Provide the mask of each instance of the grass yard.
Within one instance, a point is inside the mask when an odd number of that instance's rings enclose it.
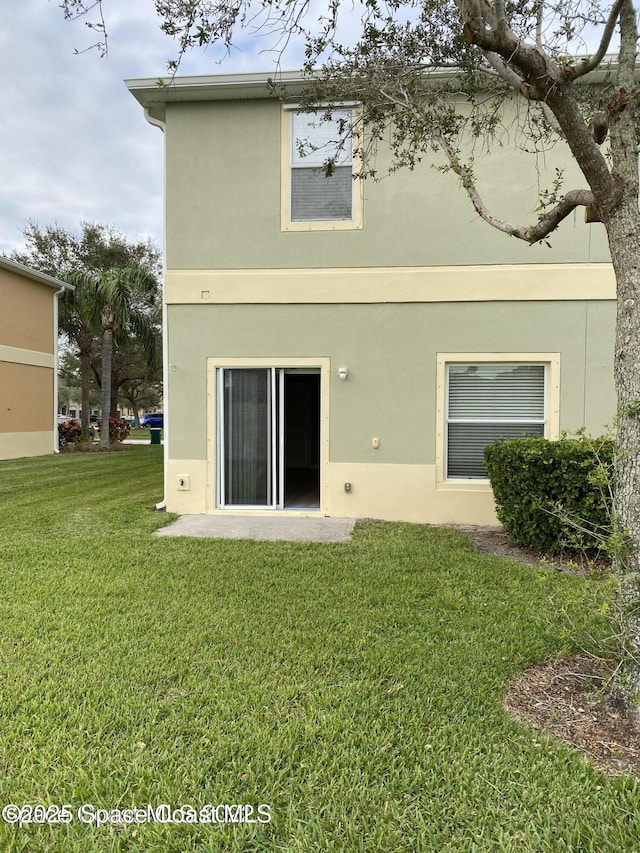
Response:
[[[150,442],[150,430],[147,428],[131,428],[130,434],[128,437],[129,439],[142,441],[143,440]]]
[[[194,851],[408,851],[622,851],[640,851],[640,785],[629,777],[605,780],[570,749],[514,723],[500,706],[508,679],[535,661],[607,636],[608,626],[600,612],[610,593],[606,583],[522,566],[474,552],[463,536],[445,529],[368,522],[357,527],[353,542],[334,545],[156,538],[151,533],[169,519],[150,510],[161,497],[161,447],[142,446],[111,454],[83,454],[0,462],[0,804],[69,806],[70,823],[16,826],[0,821],[0,851],[187,853]],[[169,804],[203,810],[212,803],[270,806],[271,822],[243,824],[199,823],[110,823],[97,827],[78,818],[81,805],[108,810]]]

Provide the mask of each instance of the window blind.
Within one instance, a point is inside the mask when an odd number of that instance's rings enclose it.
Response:
[[[352,218],[352,205],[353,183],[351,166],[337,168],[333,175],[326,177],[320,168],[293,168],[291,178],[291,221],[326,220],[348,220]]]
[[[348,110],[334,110],[330,120],[324,120],[322,114],[292,113],[291,182],[290,216],[292,221],[333,220],[350,220],[352,216],[353,183],[352,172],[352,143],[350,138],[345,139],[343,145],[338,144],[346,132],[342,122],[350,123],[352,113]],[[336,157],[335,173],[328,177],[324,174],[323,166],[331,157]]]
[[[487,363],[483,364],[453,364],[448,366],[447,443],[447,478],[480,479],[488,477],[483,462],[484,447],[501,438],[515,438],[544,435],[545,419],[545,368],[543,364]]]

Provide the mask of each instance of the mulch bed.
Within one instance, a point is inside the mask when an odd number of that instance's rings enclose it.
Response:
[[[628,773],[640,779],[640,720],[630,718],[608,690],[615,665],[587,654],[549,659],[523,672],[509,684],[503,705],[514,719],[532,726],[535,731],[549,734],[577,749],[602,773],[612,776]],[[510,545],[503,529],[474,526],[459,526],[476,549],[528,565],[550,568],[562,572],[585,574],[594,570],[594,563],[582,563],[576,555],[551,557],[539,552]],[[607,565],[596,565],[597,570],[604,575],[608,570]]]
[[[582,574],[591,573],[595,570],[600,574],[607,575],[609,568],[603,560],[587,560],[582,554],[570,552],[559,554],[550,555],[545,552],[532,548],[527,548],[511,545],[502,527],[485,527],[474,525],[456,525],[456,529],[466,534],[476,550],[488,553],[528,565],[544,567],[571,574]]]
[[[504,706],[514,719],[531,725],[535,731],[547,733],[576,748],[599,770],[610,777],[627,772],[640,779],[640,724],[624,714],[620,705],[616,703],[606,689],[613,672],[612,663],[584,654],[567,657],[555,657],[527,670],[511,682],[504,700]]]

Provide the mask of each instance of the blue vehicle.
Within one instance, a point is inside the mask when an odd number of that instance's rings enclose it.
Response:
[[[164,415],[162,412],[158,413],[147,413],[143,418],[141,424],[142,427],[155,428],[163,428],[164,424]]]

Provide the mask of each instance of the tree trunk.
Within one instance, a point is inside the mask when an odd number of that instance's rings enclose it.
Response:
[[[640,715],[640,218],[636,199],[632,198],[618,208],[606,224],[612,260],[617,280],[617,316],[614,373],[617,396],[617,445],[615,479],[615,517],[620,543],[614,554],[614,564],[619,582],[618,611],[620,633],[625,653],[625,661],[618,684],[619,691],[635,716]]]
[[[113,330],[112,325],[108,324],[103,326],[102,345],[102,367],[101,371],[102,375],[101,392],[101,411],[102,423],[100,433],[100,443],[101,447],[110,448],[109,422],[111,398],[111,374],[113,350]]]
[[[111,386],[110,413],[110,417],[117,418],[118,416],[118,395],[119,387],[118,383],[119,377],[117,369],[113,366],[111,377]]]
[[[134,390],[131,390],[130,393],[125,395],[125,398],[130,407],[133,414],[134,424],[134,428],[139,429],[141,428],[140,423],[139,410],[139,406],[136,398],[136,394]]]
[[[80,359],[81,387],[81,420],[82,436],[89,438],[90,413],[90,391],[91,369],[91,345],[87,348],[84,343],[80,343],[80,351],[79,355]]]

